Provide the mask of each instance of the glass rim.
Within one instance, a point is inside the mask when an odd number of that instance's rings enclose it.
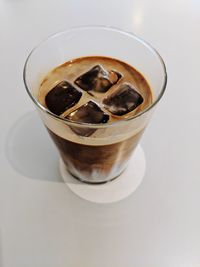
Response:
[[[40,42],[32,49],[27,58],[24,65],[23,70],[23,79],[26,91],[33,102],[40,110],[46,113],[52,117],[64,123],[72,126],[76,125],[80,127],[99,128],[105,128],[113,126],[120,124],[126,123],[140,117],[152,109],[159,102],[163,95],[165,91],[167,83],[167,72],[165,63],[158,51],[150,44],[148,42],[131,32],[125,31],[115,27],[100,25],[87,25],[89,26],[84,26],[72,27],[66,30],[61,31],[53,34],[46,38]],[[124,118],[117,121],[105,123],[106,124],[97,124],[71,121],[67,119],[61,117],[55,114],[45,107],[34,97],[29,89],[27,82],[26,75],[27,66],[30,58],[35,51],[46,42],[59,36],[63,34],[73,32],[71,31],[87,30],[91,29],[97,29],[116,32],[120,33],[129,37],[133,38],[137,41],[142,44],[157,57],[160,62],[163,69],[164,79],[160,92],[156,98],[148,107],[137,114],[133,115],[128,118]]]

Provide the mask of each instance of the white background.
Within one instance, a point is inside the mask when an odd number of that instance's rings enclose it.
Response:
[[[103,0],[99,1],[91,0],[0,0],[0,144],[0,267],[84,267],[133,267],[200,266],[200,91],[200,0]],[[58,171],[57,163],[58,155],[39,119],[25,90],[22,79],[23,64],[30,50],[40,41],[53,33],[70,27],[90,24],[97,24],[115,26],[128,31],[132,31],[152,44],[162,54],[167,66],[169,79],[166,93],[159,105],[141,143],[146,154],[147,168],[143,182],[136,192],[126,199],[118,203],[103,205],[87,202],[74,195],[63,183]]]

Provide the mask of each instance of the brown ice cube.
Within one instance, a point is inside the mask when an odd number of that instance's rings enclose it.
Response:
[[[75,84],[79,86],[82,89],[86,91],[91,91],[103,93],[108,91],[112,86],[112,85],[116,84],[121,77],[122,75],[119,73],[113,70],[108,72],[100,65],[97,65],[95,66],[87,72],[82,75],[75,80]]]
[[[106,123],[109,119],[109,115],[105,114],[96,103],[95,103],[91,101],[88,102],[77,109],[68,115],[66,118],[72,121],[77,122],[87,123],[96,124]],[[76,127],[74,126],[70,128],[79,135],[85,136],[89,136],[96,131],[94,129],[86,127]]]
[[[68,82],[67,81],[63,81],[58,84],[51,90],[48,93],[45,98],[46,105],[50,111],[57,115],[61,115],[64,111],[75,105],[80,99],[82,95],[83,94],[79,91]]]
[[[143,97],[133,88],[133,86],[127,83],[124,83],[119,86],[113,93],[105,98],[104,97],[103,103],[105,108],[115,115],[120,116],[124,115],[132,111],[138,107],[143,101]]]

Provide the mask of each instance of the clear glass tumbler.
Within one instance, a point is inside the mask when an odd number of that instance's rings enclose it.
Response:
[[[34,103],[44,124],[57,147],[67,170],[75,177],[85,182],[92,183],[100,183],[109,181],[120,175],[126,167],[130,157],[137,145],[156,105],[162,97],[166,87],[167,77],[165,65],[157,51],[144,41],[132,34],[114,28],[97,26],[89,26],[70,29],[52,36],[38,45],[30,54],[27,59],[24,68],[24,81],[27,92]],[[59,117],[52,113],[38,102],[38,91],[42,80],[48,72],[67,61],[85,56],[104,56],[118,59],[127,63],[142,73],[149,83],[151,87],[153,95],[153,102],[147,109],[136,115],[128,119],[124,119],[116,122],[97,125],[93,124],[73,122]],[[71,127],[91,129],[95,133],[88,137],[78,136],[71,128]]]

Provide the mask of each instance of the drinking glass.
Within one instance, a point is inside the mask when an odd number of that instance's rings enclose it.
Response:
[[[146,127],[157,104],[160,100],[165,90],[167,81],[166,67],[161,57],[158,53],[152,46],[133,34],[122,31],[114,28],[99,26],[88,26],[86,27],[72,28],[54,35],[42,42],[35,48],[31,52],[26,61],[23,74],[25,87],[36,108],[37,109],[44,124],[58,149],[67,171],[80,180],[84,182],[93,183],[101,183],[109,181],[119,176],[124,170],[128,164],[129,160],[137,145]],[[47,74],[53,69],[67,61],[87,56],[101,56],[115,58],[129,64],[139,71],[146,79],[150,85],[153,96],[153,101],[149,107],[137,114],[131,117],[110,123],[100,124],[94,124],[69,121],[54,114],[45,107],[41,105],[38,99],[38,93],[41,82]],[[91,130],[93,134],[87,137],[76,134],[83,129]],[[76,132],[72,130],[76,128]]]

